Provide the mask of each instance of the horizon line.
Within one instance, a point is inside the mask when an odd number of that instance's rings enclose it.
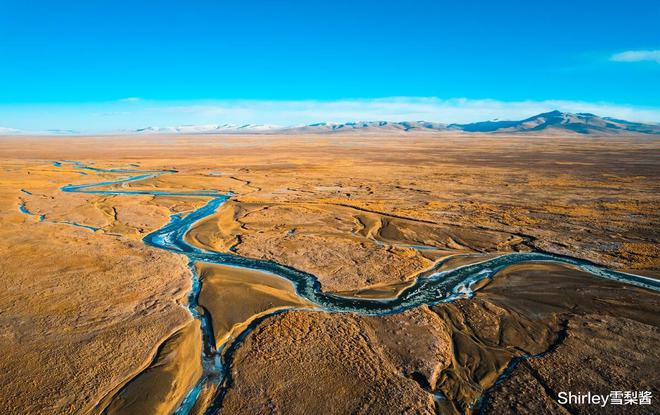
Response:
[[[566,113],[588,113],[615,119],[656,124],[660,122],[660,107],[639,106],[623,104],[561,100],[525,101],[503,101],[492,99],[477,99],[459,98],[443,99],[435,97],[395,97],[328,100],[217,100],[171,101],[150,100],[137,97],[129,97],[111,101],[80,103],[0,104],[0,130],[41,131],[67,131],[83,133],[101,133],[131,131],[152,127],[159,128],[206,125],[271,125],[283,128],[321,123],[394,122],[420,121],[447,124],[462,124],[498,120],[519,120],[555,110]]]

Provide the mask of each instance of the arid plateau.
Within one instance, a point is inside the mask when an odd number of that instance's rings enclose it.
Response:
[[[660,139],[658,135],[490,134],[450,131],[418,133],[381,133],[225,135],[29,136],[0,137],[0,414],[400,414],[542,414],[659,413],[660,355]],[[648,391],[653,397],[649,404],[603,407],[560,402],[559,393],[574,392]]]

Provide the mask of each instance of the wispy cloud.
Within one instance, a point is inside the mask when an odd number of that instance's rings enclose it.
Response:
[[[158,127],[197,124],[251,123],[287,126],[323,122],[377,121],[435,121],[447,123],[461,123],[497,119],[519,119],[555,109],[566,112],[590,112],[598,115],[645,122],[660,122],[660,107],[644,107],[598,102],[588,102],[557,100],[533,101],[503,101],[491,99],[443,99],[432,97],[391,97],[374,99],[349,99],[329,101],[306,100],[290,101],[258,100],[219,100],[172,102],[143,100],[87,104],[0,106],[0,125],[10,127],[33,130],[62,129],[73,129],[86,132],[97,132],[140,128],[150,126]]]
[[[118,100],[119,102],[128,103],[134,102],[138,102],[142,101],[142,99],[138,97],[129,97],[125,98]]]
[[[620,62],[641,62],[648,61],[655,62],[660,64],[660,50],[631,50],[613,54],[610,58],[611,61]]]
[[[230,101],[177,105],[161,108],[176,117],[186,113],[193,117],[202,117],[209,120],[216,118],[225,122],[276,123],[283,125],[328,121],[334,122],[386,120],[391,121],[403,121],[420,120],[450,123],[469,122],[493,119],[518,119],[557,109],[566,112],[589,112],[601,115],[641,121],[660,121],[660,108],[644,108],[625,105],[556,100],[536,101],[502,101],[490,99],[442,99],[431,97],[392,97],[376,99],[353,99],[330,101]]]

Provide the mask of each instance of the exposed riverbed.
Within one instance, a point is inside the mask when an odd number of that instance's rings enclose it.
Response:
[[[123,176],[115,180],[63,186],[61,191],[105,195],[137,195],[202,197],[210,199],[204,206],[189,213],[172,215],[169,223],[143,238],[146,244],[169,252],[187,255],[192,277],[192,289],[189,294],[187,307],[192,315],[201,322],[204,348],[202,359],[204,373],[198,384],[188,393],[175,413],[180,414],[189,413],[206,384],[212,383],[219,386],[218,391],[208,412],[213,412],[220,408],[227,380],[226,368],[234,350],[240,345],[240,341],[250,330],[269,316],[264,316],[256,320],[235,337],[216,347],[209,313],[199,307],[198,298],[202,284],[194,266],[198,262],[227,265],[268,272],[289,280],[294,286],[298,295],[314,305],[320,310],[330,312],[347,312],[376,316],[398,313],[423,305],[432,305],[472,295],[471,287],[479,281],[493,277],[496,273],[513,264],[543,261],[567,264],[597,276],[660,291],[660,284],[657,280],[610,270],[579,259],[538,252],[505,254],[479,262],[451,269],[426,273],[392,299],[380,299],[350,298],[323,292],[316,276],[270,261],[253,259],[240,256],[233,253],[221,253],[205,250],[187,243],[183,237],[194,224],[212,214],[233,195],[213,191],[173,192],[154,190],[132,190],[121,188],[123,184],[149,179],[165,174],[174,174],[175,170],[155,171],[143,171],[132,169],[102,169],[75,162],[55,162],[54,166],[59,167],[67,163],[80,170],[89,170],[99,173],[115,173]],[[23,213],[30,214],[22,204]],[[435,268],[440,268],[441,262]]]

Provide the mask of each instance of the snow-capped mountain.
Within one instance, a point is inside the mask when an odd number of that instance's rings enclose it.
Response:
[[[551,111],[521,120],[499,120],[460,124],[445,124],[436,122],[418,121],[393,122],[389,121],[369,121],[340,123],[324,122],[304,125],[284,126],[265,124],[219,124],[185,125],[166,127],[147,127],[134,130],[124,130],[109,132],[107,134],[312,134],[352,132],[361,133],[392,133],[425,132],[429,133],[446,132],[519,134],[539,132],[550,134],[590,134],[607,135],[660,134],[660,124],[653,124],[633,122],[607,117],[601,117],[588,113],[568,113],[557,111]],[[30,131],[0,127],[0,135],[76,135],[82,133],[69,130]]]
[[[366,132],[371,131],[399,131],[403,132],[414,131],[437,131],[446,129],[446,125],[441,123],[420,121],[404,122],[372,121],[352,122],[342,123],[324,122],[305,125],[287,126],[281,126],[265,124],[231,124],[209,125],[187,125],[172,127],[147,127],[133,131],[137,133],[152,133],[156,134],[179,133],[297,133],[324,133],[350,131]]]
[[[187,134],[220,133],[236,133],[265,132],[283,129],[280,126],[264,124],[210,124],[206,125],[185,125],[169,127],[147,127],[135,130],[134,133],[143,133],[176,134],[180,133]]]
[[[308,134],[349,132],[370,133],[441,132],[461,131],[467,133],[527,133],[536,132],[614,135],[621,134],[660,134],[660,125],[632,122],[586,113],[566,113],[558,111],[551,111],[521,120],[503,121],[487,121],[464,124],[445,124],[436,122],[418,121],[393,122],[387,121],[369,121],[338,123],[326,122],[284,127],[272,125],[248,124],[195,125],[158,128],[150,127],[136,130],[137,133],[208,133],[245,134],[258,133],[281,134],[310,133]]]
[[[361,132],[376,131],[400,131],[404,132],[413,131],[420,131],[443,130],[446,128],[445,124],[433,122],[418,121],[406,122],[370,121],[362,122],[334,123],[318,123],[300,126],[287,127],[284,131],[291,132],[311,133],[326,132],[337,132],[357,130]]]

